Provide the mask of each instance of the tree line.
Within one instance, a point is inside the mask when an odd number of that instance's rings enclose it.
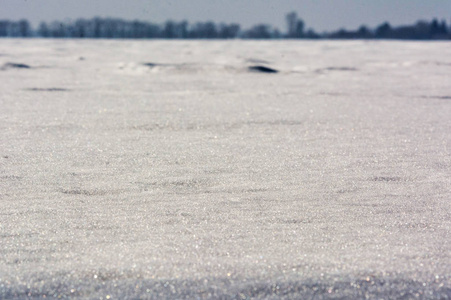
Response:
[[[186,21],[167,21],[163,24],[139,21],[130,21],[114,18],[106,18],[78,19],[74,21],[58,22],[41,22],[37,28],[33,28],[27,20],[14,21],[6,20],[0,20],[0,37],[31,37],[54,38],[122,38],[145,39],[159,38],[164,39],[233,39],[237,38],[248,39],[319,39],[323,38],[334,39],[395,39],[418,40],[434,40],[439,39],[444,40],[451,39],[451,29],[446,22],[435,19],[431,21],[419,21],[415,24],[393,27],[387,21],[373,29],[363,25],[356,30],[341,29],[330,32],[318,33],[311,29],[306,29],[304,21],[294,12],[286,14],[286,21],[287,27],[285,32],[266,24],[258,24],[243,30],[240,25],[235,23],[229,24],[222,23],[218,24],[210,21],[191,24]]]

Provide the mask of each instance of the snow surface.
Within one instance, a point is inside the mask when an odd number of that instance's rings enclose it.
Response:
[[[451,299],[451,47],[445,42],[327,41],[177,41],[1,39],[0,48],[0,299],[77,297],[94,299],[161,298],[403,298]],[[280,71],[273,74],[249,70],[253,66],[263,66]]]

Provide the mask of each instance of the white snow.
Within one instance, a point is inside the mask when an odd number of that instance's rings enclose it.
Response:
[[[363,297],[396,298],[403,297],[436,298],[451,297],[451,155],[451,48],[447,42],[330,41],[156,41],[1,39],[0,44],[0,67],[9,63],[26,64],[32,68],[0,68],[0,298],[50,297],[111,298],[302,298]],[[276,74],[249,72],[248,66],[263,65],[280,71]]]

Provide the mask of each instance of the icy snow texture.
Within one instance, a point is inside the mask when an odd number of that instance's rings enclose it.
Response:
[[[1,39],[0,44],[0,186],[0,298],[50,297],[113,298],[347,298],[451,298],[451,155],[451,47],[445,42],[231,41],[114,41]],[[279,71],[276,75],[249,71],[251,66],[265,66]],[[19,63],[30,68],[15,68]]]

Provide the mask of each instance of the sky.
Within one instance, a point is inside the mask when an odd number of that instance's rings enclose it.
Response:
[[[270,0],[133,0],[0,0],[0,19],[18,20],[23,18],[29,20],[35,27],[41,21],[59,21],[74,20],[80,17],[89,18],[97,16],[104,17],[116,17],[128,20],[138,20],[161,23],[169,19],[176,21],[188,20],[191,24],[198,21],[209,21],[241,24],[244,29],[259,23],[269,24],[285,31],[285,14],[291,11],[296,11],[303,20],[308,28],[312,28],[319,32],[336,30],[341,28],[356,29],[361,25],[374,27],[386,21],[393,25],[412,24],[421,19],[430,20],[435,17],[451,23],[451,0]]]

